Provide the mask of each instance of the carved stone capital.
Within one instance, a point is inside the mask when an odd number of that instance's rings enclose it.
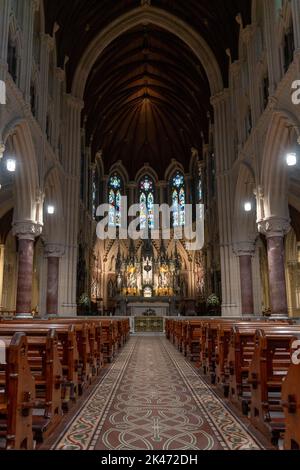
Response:
[[[13,235],[18,237],[18,239],[29,240],[35,241],[35,237],[36,238],[40,236],[42,232],[42,225],[38,223],[30,221],[18,221],[13,224]]]
[[[66,99],[69,106],[71,106],[78,111],[82,112],[80,111],[83,109],[84,105],[84,101],[70,94],[66,94]]]
[[[279,217],[272,217],[258,222],[258,228],[259,232],[266,236],[268,238],[278,237],[282,237],[283,238],[286,234],[287,235],[290,230],[291,226],[290,225],[290,221],[287,219]]]
[[[228,99],[230,95],[229,91],[227,88],[225,89],[219,93],[218,93],[211,97],[210,101],[215,110],[216,110],[219,105],[226,102]]]
[[[45,257],[50,258],[50,257],[57,258],[62,258],[65,253],[65,248],[64,246],[59,244],[55,244],[47,243],[44,248],[44,251]]]
[[[255,241],[253,240],[254,241],[250,241],[236,242],[234,245],[234,252],[237,256],[241,257],[242,256],[253,256],[255,252]]]

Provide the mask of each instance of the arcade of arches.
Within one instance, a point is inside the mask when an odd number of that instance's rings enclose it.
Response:
[[[6,104],[0,104],[0,310],[2,316],[46,318],[50,316],[72,317],[85,314],[103,316],[202,316],[214,314],[224,317],[262,316],[299,317],[300,310],[300,157],[300,107],[291,100],[292,83],[300,78],[300,0],[175,1],[161,0],[96,1],[92,0],[0,0],[0,80],[6,84]],[[154,204],[173,204],[170,239],[164,240],[159,226],[156,240],[99,239],[96,234],[98,205],[110,203],[109,226],[120,229],[122,214],[121,199],[126,195],[129,205],[139,204],[141,228],[155,230]],[[204,204],[205,240],[202,250],[189,251],[185,239],[175,240],[174,229],[185,225],[185,207],[194,206],[193,219],[197,220],[196,204]],[[162,370],[169,365],[170,347],[156,343],[155,355],[164,347]],[[136,348],[149,349],[136,339],[126,352],[138,360]]]

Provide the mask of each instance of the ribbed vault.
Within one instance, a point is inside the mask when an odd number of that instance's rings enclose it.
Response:
[[[171,159],[178,159],[187,170],[192,147],[201,148],[203,135],[207,132],[207,115],[212,112],[210,105],[211,91],[206,74],[200,60],[184,42],[172,33],[153,24],[137,26],[120,35],[108,45],[98,57],[91,70],[80,62],[101,31],[121,16],[141,6],[141,1],[128,0],[112,2],[108,0],[76,0],[62,2],[58,0],[45,0],[46,28],[51,34],[55,22],[60,26],[56,35],[59,65],[63,65],[65,57],[69,58],[66,66],[68,91],[72,88],[76,71],[85,69],[89,75],[85,89],[83,118],[86,122],[87,145],[91,144],[93,154],[102,149],[106,171],[117,161],[121,160],[132,178],[145,163],[149,163],[162,179]],[[207,45],[226,85],[228,76],[228,59],[225,49],[230,48],[233,59],[237,57],[239,27],[234,17],[240,12],[245,24],[250,20],[251,0],[228,0],[224,3],[217,0],[189,1],[152,0],[150,8],[158,8],[173,15],[198,34]]]

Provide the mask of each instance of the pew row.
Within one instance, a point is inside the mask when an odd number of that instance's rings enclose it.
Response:
[[[34,447],[32,423],[32,413],[35,397],[35,384],[28,361],[28,345],[26,335],[22,333],[16,333],[10,338],[1,338],[1,347],[5,349],[5,364],[0,364],[0,448],[10,450],[32,450]]]

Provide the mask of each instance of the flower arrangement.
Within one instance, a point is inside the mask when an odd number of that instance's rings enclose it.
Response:
[[[211,294],[207,299],[206,303],[208,308],[215,308],[220,306],[220,301],[217,295],[215,294]]]
[[[85,293],[83,293],[80,297],[78,302],[80,306],[85,307],[90,307],[90,300],[89,296]]]

